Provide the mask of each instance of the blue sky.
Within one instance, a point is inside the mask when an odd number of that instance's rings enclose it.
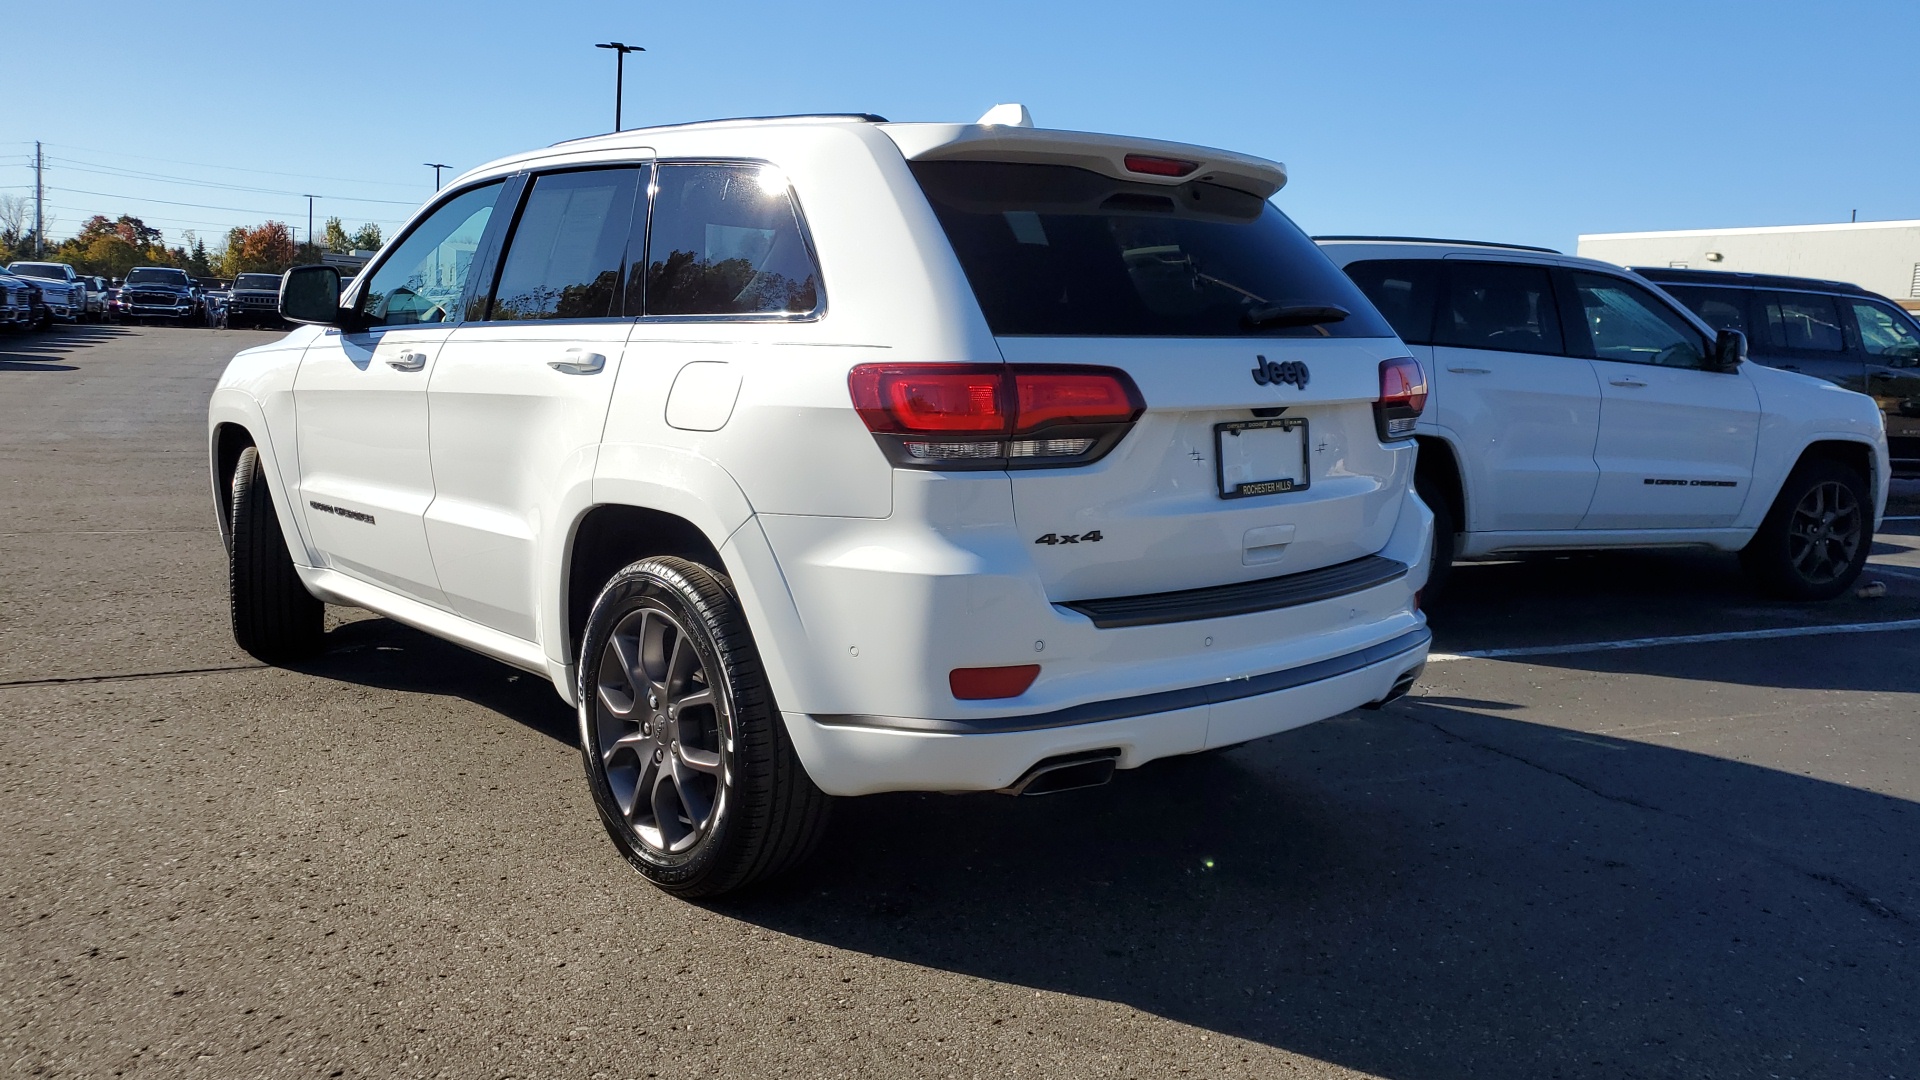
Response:
[[[0,193],[29,192],[32,139],[45,140],[54,236],[72,232],[90,213],[134,212],[178,235],[187,227],[216,240],[228,226],[276,217],[305,229],[307,192],[319,194],[318,215],[395,223],[432,192],[431,160],[466,168],[503,154],[611,128],[613,57],[592,43],[616,38],[648,47],[628,61],[627,126],[734,115],[808,111],[873,111],[899,120],[968,120],[1003,100],[1027,103],[1041,126],[1111,131],[1223,146],[1286,161],[1293,179],[1276,201],[1310,231],[1408,233],[1542,244],[1569,250],[1580,232],[1876,219],[1920,218],[1920,142],[1909,130],[1920,4],[1884,2],[1292,3],[882,3],[360,3],[107,3],[22,3],[9,8],[6,80],[23,89],[0,114]]]

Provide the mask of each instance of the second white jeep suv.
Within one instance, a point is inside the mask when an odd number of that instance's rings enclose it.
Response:
[[[462,176],[412,219],[343,296],[330,267],[297,268],[282,281],[281,314],[310,326],[234,358],[209,405],[213,489],[230,550],[234,634],[257,657],[284,662],[322,647],[321,602],[365,607],[545,676],[577,709],[588,780],[611,837],[644,875],[681,896],[723,892],[791,864],[818,839],[828,797],[894,790],[1047,792],[1104,781],[1115,769],[1255,739],[1405,693],[1423,665],[1430,636],[1418,608],[1432,519],[1411,489],[1425,376],[1361,292],[1270,202],[1286,175],[1277,163],[1202,147],[1000,124],[889,124],[867,116],[720,121],[622,132],[505,159]]]
[[[1716,332],[1651,283],[1617,266],[1534,248],[1407,238],[1322,237],[1319,243],[1375,302],[1431,376],[1432,398],[1415,426],[1420,448],[1418,487],[1436,515],[1433,588],[1438,589],[1450,560],[1523,551],[1690,545],[1737,551],[1754,579],[1778,596],[1806,600],[1831,598],[1849,587],[1864,567],[1887,495],[1890,467],[1881,413],[1873,399],[1805,375],[1744,363],[1746,340],[1737,330]]]

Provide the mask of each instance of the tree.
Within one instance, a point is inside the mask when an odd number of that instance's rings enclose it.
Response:
[[[180,266],[187,264],[187,252],[183,249],[167,249],[163,244],[161,230],[148,226],[139,218],[124,214],[111,222],[103,215],[96,215],[87,220],[76,235],[61,243],[53,252],[56,259],[73,264],[80,273],[120,277],[136,265]]]
[[[220,276],[230,278],[246,272],[278,273],[295,264],[298,253],[291,231],[284,222],[269,221],[253,228],[236,227],[229,231],[225,248],[218,257],[216,267]]]
[[[324,237],[325,250],[338,254],[348,254],[355,250],[377,251],[383,244],[383,233],[377,224],[368,222],[349,235],[339,217],[330,217],[325,224]]]

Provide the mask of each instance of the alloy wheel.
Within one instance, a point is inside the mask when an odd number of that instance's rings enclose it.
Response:
[[[594,704],[596,748],[606,780],[623,819],[643,846],[659,856],[679,856],[691,851],[718,823],[726,809],[729,784],[723,742],[731,728],[725,702],[686,627],[670,613],[648,605],[628,613],[613,629],[600,655]]]
[[[1810,584],[1821,585],[1835,581],[1849,570],[1863,540],[1864,519],[1857,499],[1845,484],[1829,480],[1815,484],[1795,507],[1787,528],[1788,558],[1795,571]]]

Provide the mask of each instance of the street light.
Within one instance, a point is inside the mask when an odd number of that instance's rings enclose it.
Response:
[[[427,167],[429,167],[435,170],[435,184],[436,192],[440,190],[441,186],[441,171],[452,166],[439,163],[422,163]]]
[[[619,132],[622,128],[621,108],[623,95],[623,80],[624,58],[628,53],[647,51],[641,46],[631,46],[618,42],[595,44],[597,48],[616,50],[616,76],[615,131]]]

